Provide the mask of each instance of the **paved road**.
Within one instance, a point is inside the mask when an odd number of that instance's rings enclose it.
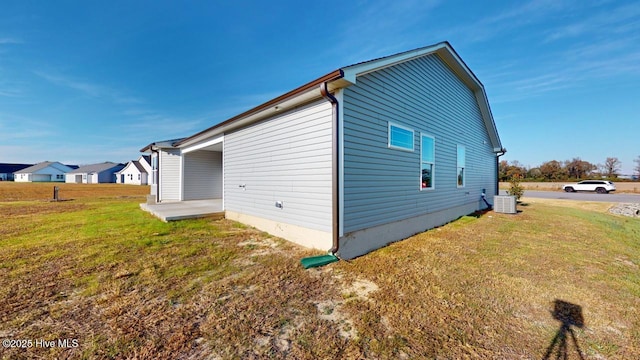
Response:
[[[612,193],[606,194],[600,194],[585,192],[567,193],[563,191],[541,191],[525,190],[524,195],[526,197],[553,199],[566,199],[584,201],[599,201],[606,202],[629,203],[640,203],[640,195],[623,193],[616,194]],[[507,195],[506,190],[500,190],[500,195]]]

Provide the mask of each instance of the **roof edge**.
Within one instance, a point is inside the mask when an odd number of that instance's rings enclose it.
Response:
[[[333,71],[286,93],[217,124],[188,137],[175,140],[168,146],[175,148],[197,143],[209,136],[216,135],[216,131],[223,132],[234,123],[245,119],[244,123],[255,122],[268,113],[268,110],[308,92],[312,90],[322,83],[333,82],[334,88],[347,86],[356,83],[357,77],[372,72],[376,71],[424,56],[435,54],[473,91],[492,144],[494,148],[503,148],[501,143],[489,104],[486,92],[482,83],[462,59],[448,41],[444,41],[435,44],[379,58],[347,66]],[[145,152],[161,143],[157,142],[146,146],[139,151]]]
[[[215,129],[229,124],[240,119],[256,114],[265,109],[269,108],[297,95],[305,92],[308,90],[316,88],[321,83],[334,81],[344,77],[344,73],[341,68],[331,72],[312,81],[290,91],[284,94],[246,111],[222,122],[174,143],[174,147],[179,147],[188,142]]]
[[[174,144],[179,141],[186,139],[184,138],[180,138],[176,139],[164,140],[153,142],[140,149],[140,152],[145,152],[149,150],[155,150],[152,148],[164,147],[168,147],[170,148],[175,147]]]

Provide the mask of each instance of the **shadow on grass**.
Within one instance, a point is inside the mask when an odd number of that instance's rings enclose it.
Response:
[[[478,218],[478,219],[485,215],[485,214],[489,213],[493,211],[493,209],[486,209],[482,210],[479,210],[465,216],[471,217]],[[461,218],[463,217],[461,217],[459,218],[455,220],[457,220]]]
[[[582,352],[580,348],[572,326],[580,328],[584,327],[584,321],[581,306],[560,300],[556,299],[554,302],[554,308],[551,313],[554,318],[555,319],[561,322],[560,328],[553,339],[546,352],[542,360],[548,360],[554,351],[555,349],[555,359],[568,359],[569,351],[567,341],[567,333],[571,336],[572,341],[579,358],[584,360]]]

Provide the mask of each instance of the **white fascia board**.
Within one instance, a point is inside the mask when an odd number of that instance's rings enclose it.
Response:
[[[426,47],[387,57],[349,66],[342,69],[344,74],[344,79],[355,85],[358,76],[379,70],[426,55],[433,53],[444,48],[449,48],[446,43],[442,43],[432,46]]]
[[[224,134],[221,134],[209,140],[190,146],[184,147],[181,149],[181,153],[184,154],[204,148],[213,145],[221,143],[224,141]]]
[[[289,98],[273,106],[249,115],[243,118],[234,121],[222,126],[216,127],[187,142],[181,145],[183,149],[187,148],[197,142],[202,141],[213,136],[224,134],[226,132],[249,125],[256,122],[285,112],[307,102],[321,98],[322,96],[318,87],[307,91],[291,98]]]

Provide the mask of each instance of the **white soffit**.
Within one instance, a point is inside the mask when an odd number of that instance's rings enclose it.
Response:
[[[224,135],[220,135],[204,142],[199,143],[194,145],[182,148],[181,151],[183,154],[198,150],[214,145],[222,143],[224,140]]]

